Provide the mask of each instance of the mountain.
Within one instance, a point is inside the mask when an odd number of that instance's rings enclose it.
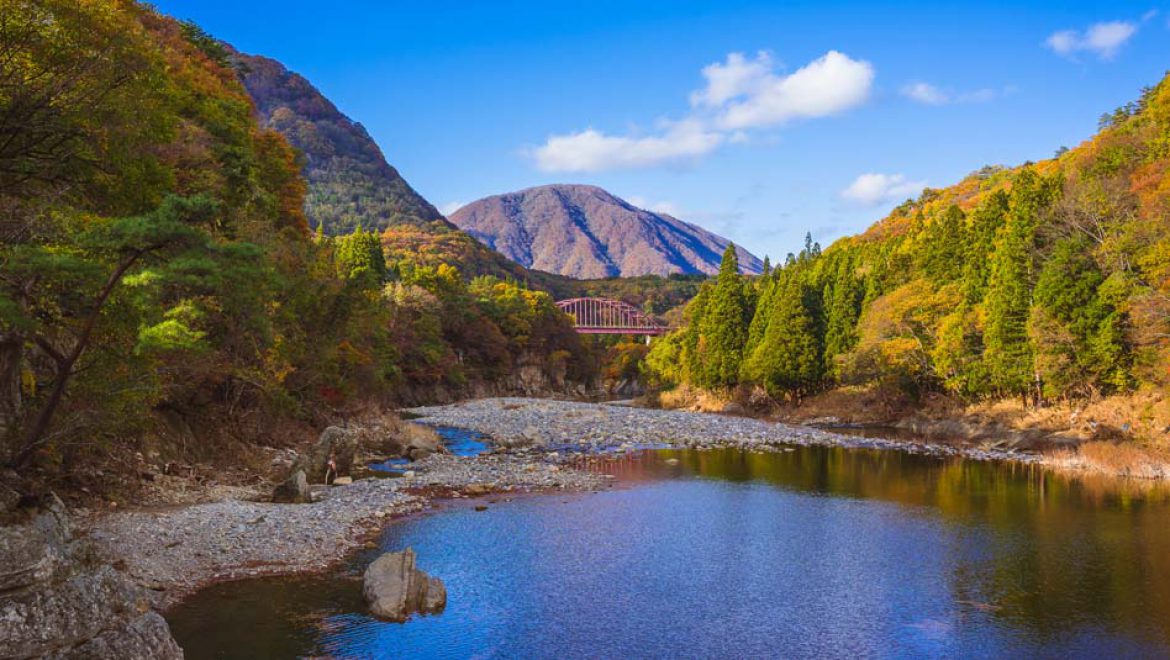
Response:
[[[359,225],[380,230],[392,225],[419,225],[434,222],[446,224],[441,213],[413,189],[387,161],[379,148],[362,125],[343,114],[306,79],[270,58],[233,52],[242,81],[256,106],[261,124],[280,133],[305,156],[304,173],[307,182],[306,213],[313,227],[323,222],[326,232],[333,234],[348,233]]]
[[[641,209],[596,186],[559,184],[542,186],[485,198],[466,205],[449,217],[453,223],[479,240],[525,267],[583,279],[623,276],[717,273],[722,253],[729,243],[727,239],[671,216]],[[762,271],[762,261],[742,248],[737,248],[741,271],[756,274]]]

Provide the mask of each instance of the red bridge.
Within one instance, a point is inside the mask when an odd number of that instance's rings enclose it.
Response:
[[[587,334],[618,334],[663,335],[671,330],[658,320],[635,307],[622,301],[596,298],[576,298],[555,302],[556,306],[574,319],[574,324],[578,333]]]

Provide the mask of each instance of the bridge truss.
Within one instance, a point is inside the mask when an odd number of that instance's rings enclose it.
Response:
[[[574,298],[555,302],[558,308],[573,317],[575,327],[578,333],[587,334],[631,334],[653,336],[666,334],[670,329],[658,320],[624,301],[596,298]]]

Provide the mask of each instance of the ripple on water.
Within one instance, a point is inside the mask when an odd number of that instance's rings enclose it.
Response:
[[[1170,581],[1153,578],[1170,574],[1170,512],[1165,491],[1119,495],[1033,468],[842,448],[802,447],[793,452],[754,454],[735,450],[650,452],[641,463],[622,462],[622,480],[643,480],[644,485],[595,494],[522,498],[478,512],[464,505],[390,525],[376,550],[356,556],[345,575],[252,581],[213,587],[167,616],[189,657],[285,657],[318,653],[346,657],[573,657],[1080,656],[1163,656],[1170,650]],[[420,567],[446,581],[450,601],[445,613],[391,625],[366,617],[357,575],[378,552],[409,547],[418,551]]]

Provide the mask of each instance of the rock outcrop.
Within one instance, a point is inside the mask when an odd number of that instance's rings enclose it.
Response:
[[[364,575],[364,594],[374,615],[383,619],[399,622],[406,621],[412,613],[439,613],[446,607],[446,588],[442,581],[416,568],[416,555],[411,547],[402,552],[384,554],[369,566]]]
[[[160,659],[183,658],[182,651],[174,640],[164,619],[154,611],[146,592],[113,567],[100,562],[87,541],[75,539],[64,505],[55,497],[49,496],[38,511],[29,513],[26,521],[0,528],[0,657]]]
[[[332,426],[324,430],[316,443],[306,452],[297,458],[291,470],[292,475],[299,470],[303,471],[309,483],[325,483],[328,461],[332,456],[336,465],[336,473],[331,476],[350,476],[357,448],[357,438],[351,430]]]

